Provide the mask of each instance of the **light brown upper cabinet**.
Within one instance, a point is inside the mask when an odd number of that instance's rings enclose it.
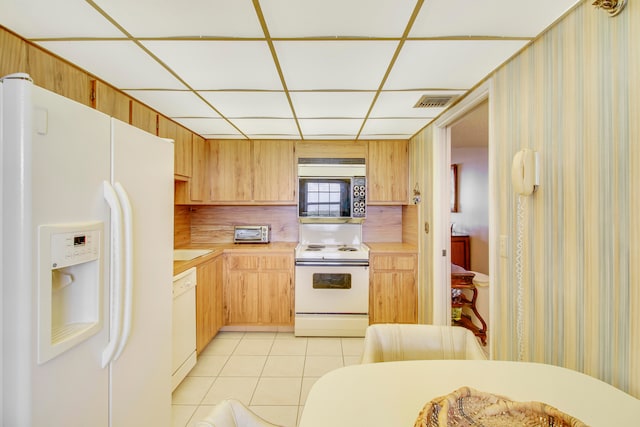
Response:
[[[294,142],[282,140],[209,140],[209,166],[211,191],[210,198],[210,203],[233,204],[246,204],[250,203],[267,204],[295,204]]]
[[[209,163],[211,192],[210,197],[211,202],[250,202],[252,198],[252,178],[253,164],[251,152],[251,141],[245,140],[209,140],[210,156]]]
[[[174,160],[175,158],[174,167],[174,174],[178,177],[186,179],[190,178],[192,175],[192,160],[193,140],[195,136],[193,133],[179,125],[177,125],[176,130]]]
[[[294,141],[290,140],[253,140],[253,200],[257,202],[288,202],[295,203],[295,179],[296,175],[294,165],[295,160],[294,155]]]
[[[88,106],[91,106],[91,80],[88,74],[67,62],[54,56],[34,45],[27,44],[27,70],[18,70],[23,72],[27,71],[33,80],[35,85],[39,86]]]
[[[367,199],[369,204],[387,205],[392,204],[408,204],[408,172],[409,168],[408,155],[408,140],[389,140],[373,141],[368,141],[368,163],[367,168],[368,180],[367,184],[368,188],[368,192]]]
[[[5,76],[9,74],[28,71],[27,64],[27,43],[19,37],[0,27],[0,76]]]
[[[136,127],[154,135],[157,135],[158,129],[158,115],[155,111],[143,104],[134,100],[131,104],[131,120],[130,124]]]
[[[193,203],[202,203],[210,201],[210,174],[211,174],[209,162],[210,154],[209,146],[211,142],[197,135],[194,134],[192,142],[192,176],[189,184],[189,198],[188,202]]]
[[[91,82],[92,86],[92,107],[106,114],[126,123],[129,123],[130,117],[130,107],[131,99],[123,93],[119,91],[99,80],[94,80]]]
[[[192,176],[192,133],[175,122],[163,116],[158,116],[158,136],[170,139],[174,141],[174,175],[176,180],[181,180],[186,181]]]

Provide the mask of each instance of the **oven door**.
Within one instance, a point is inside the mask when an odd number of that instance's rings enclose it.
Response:
[[[297,265],[295,271],[295,310],[297,314],[367,314],[369,302],[369,266],[303,266]]]

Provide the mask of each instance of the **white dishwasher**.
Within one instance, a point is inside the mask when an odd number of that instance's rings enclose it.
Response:
[[[196,294],[196,268],[194,267],[186,271],[175,276],[173,280],[173,302],[172,325],[172,347],[173,351],[172,364],[172,391],[179,385],[196,363],[196,302],[195,298]]]

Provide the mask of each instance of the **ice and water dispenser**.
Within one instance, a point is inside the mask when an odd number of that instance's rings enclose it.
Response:
[[[38,363],[43,363],[89,338],[100,330],[102,326],[102,238],[104,230],[104,222],[88,222],[86,223],[43,225],[39,226],[39,252],[38,293]]]

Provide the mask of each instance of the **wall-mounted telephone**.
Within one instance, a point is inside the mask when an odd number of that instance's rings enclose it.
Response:
[[[512,165],[512,182],[515,192],[521,195],[527,196],[532,194],[539,182],[539,170],[538,153],[530,149],[525,148],[515,154]]]

